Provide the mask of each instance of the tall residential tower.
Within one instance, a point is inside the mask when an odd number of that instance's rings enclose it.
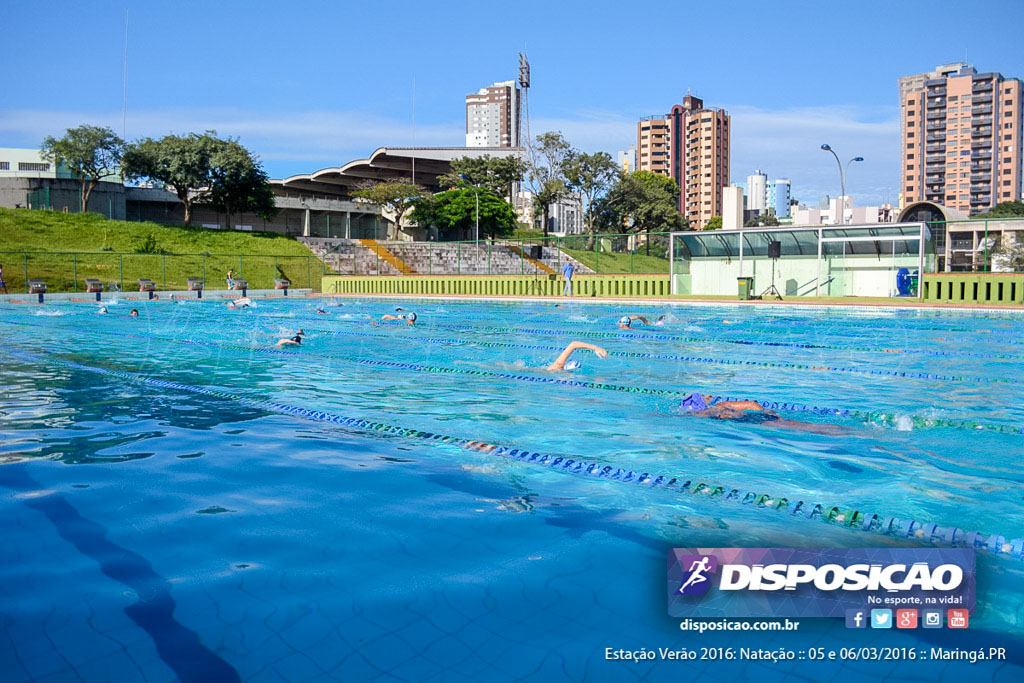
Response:
[[[519,147],[518,124],[520,113],[520,90],[514,80],[496,83],[466,96],[466,147]]]
[[[922,200],[945,205],[969,214],[984,212],[1000,202],[1021,200],[1022,170],[1022,84],[1020,79],[1004,78],[1000,73],[980,73],[964,62],[938,66],[933,72],[899,78],[902,132],[902,187],[905,206]]]
[[[642,119],[637,126],[637,169],[659,173],[673,177],[681,188],[679,210],[689,221],[692,228],[703,228],[711,217],[722,214],[722,190],[729,184],[730,118],[724,110],[705,108],[701,99],[688,94],[681,105],[674,105],[667,117],[653,116]]]

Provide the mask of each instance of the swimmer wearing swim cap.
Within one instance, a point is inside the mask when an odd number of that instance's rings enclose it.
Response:
[[[749,400],[737,401],[724,401],[714,402],[714,396],[692,393],[681,400],[680,407],[683,414],[749,424],[766,424],[822,434],[839,434],[847,432],[843,427],[836,425],[810,423],[783,419],[776,413],[766,409],[758,402]]]
[[[416,312],[409,312],[396,315],[386,314],[381,317],[380,320],[405,320],[410,325],[414,325],[417,318]],[[404,309],[398,308],[399,311]]]
[[[545,369],[549,371],[554,371],[573,370],[577,369],[582,365],[577,361],[571,361],[570,356],[577,350],[589,350],[602,359],[607,358],[608,352],[604,349],[598,346],[578,341],[574,341],[567,345],[557,358],[549,365]]]
[[[619,329],[630,330],[633,322],[638,320],[647,325],[651,325],[652,323],[644,317],[639,315],[633,315],[631,316],[622,316],[618,321],[618,325]]]
[[[300,327],[293,337],[279,339],[276,345],[280,347],[290,345],[301,346],[304,332]]]

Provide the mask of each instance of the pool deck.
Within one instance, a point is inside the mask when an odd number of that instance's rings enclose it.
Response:
[[[981,312],[1001,311],[1024,313],[1024,307],[993,304],[987,305],[923,302],[916,298],[900,299],[885,297],[852,297],[832,298],[826,297],[810,298],[806,297],[777,300],[742,300],[728,296],[677,296],[653,298],[530,296],[390,294],[349,294],[311,293],[310,297],[365,299],[372,298],[404,300],[415,299],[442,301],[449,300],[480,301],[563,302],[625,305],[630,304],[658,306],[675,305],[717,305],[761,307],[861,308],[870,309],[878,308],[901,309],[948,309]]]

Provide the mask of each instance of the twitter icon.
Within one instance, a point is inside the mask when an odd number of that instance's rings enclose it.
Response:
[[[871,609],[871,627],[877,629],[888,629],[892,628],[892,610],[888,609]]]

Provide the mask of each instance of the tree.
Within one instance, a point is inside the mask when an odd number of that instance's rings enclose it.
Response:
[[[768,213],[761,213],[747,221],[744,225],[744,227],[772,227],[781,225],[778,219],[775,215]]]
[[[544,235],[547,236],[550,207],[558,202],[569,192],[565,176],[565,163],[573,151],[569,144],[559,132],[546,132],[536,137],[537,146],[527,165],[528,177],[534,201],[534,210],[541,218]]]
[[[1011,201],[1009,202],[1001,202],[994,207],[988,212],[972,216],[973,219],[1006,218],[1009,217],[1024,217],[1024,202],[1018,201]]]
[[[82,212],[87,211],[88,201],[92,192],[103,177],[119,169],[125,149],[125,142],[108,127],[83,125],[76,128],[68,129],[63,137],[58,139],[48,136],[43,141],[41,148],[41,157],[57,166],[62,164],[81,181],[80,199]]]
[[[600,228],[616,232],[624,230],[634,232],[646,232],[682,229],[688,224],[678,209],[679,188],[673,178],[646,171],[637,171],[621,176],[604,197],[597,202],[596,217]]]
[[[723,221],[722,216],[712,216],[704,227],[704,230],[715,230],[723,228]]]
[[[228,213],[248,211],[266,219],[272,218],[276,211],[267,176],[258,159],[235,139],[217,137],[216,131],[208,131],[202,134],[192,133],[184,136],[168,135],[159,139],[146,138],[129,146],[124,155],[123,163],[126,176],[136,178],[148,178],[162,182],[170,188],[184,205],[186,226],[190,225],[194,204],[209,204]]]
[[[444,232],[456,230],[462,235],[474,233],[476,225],[477,196],[479,198],[479,222],[481,234],[492,238],[511,235],[516,225],[516,214],[512,206],[501,197],[485,188],[457,188],[419,199],[415,203],[411,216],[421,226],[433,226]]]
[[[390,182],[381,182],[367,181],[351,195],[369,201],[383,208],[389,208],[395,215],[395,230],[394,239],[398,239],[402,218],[416,201],[427,195],[426,190],[420,186],[410,183],[398,181]]]
[[[586,219],[589,233],[594,234],[594,204],[597,199],[605,194],[617,178],[619,173],[618,166],[609,154],[605,152],[590,154],[573,152],[568,157],[564,166],[564,172],[567,186],[572,190],[580,193],[586,199]]]
[[[495,194],[508,197],[510,204],[512,200],[512,187],[522,180],[526,171],[526,163],[517,156],[501,157],[493,157],[485,155],[481,157],[462,157],[451,162],[451,172],[438,177],[438,185],[451,188],[474,186],[485,188]]]

